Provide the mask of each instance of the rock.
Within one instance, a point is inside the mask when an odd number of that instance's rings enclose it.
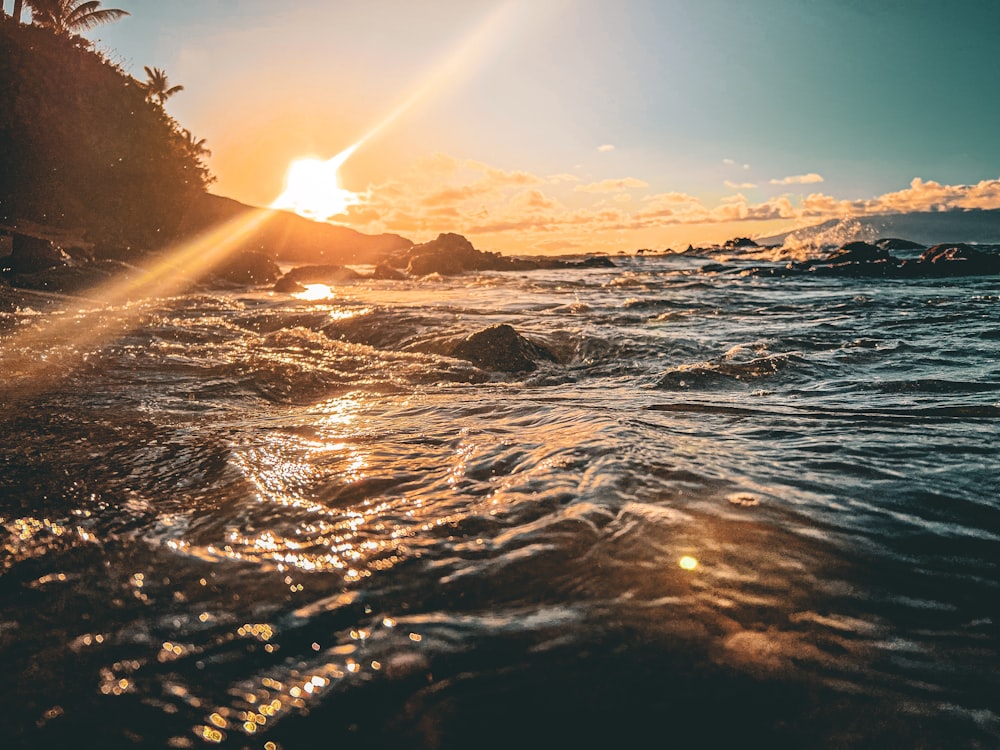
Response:
[[[535,371],[539,361],[556,361],[555,356],[547,349],[521,336],[514,328],[507,324],[498,324],[472,334],[458,343],[449,354],[453,357],[470,361],[479,368],[511,373]]]
[[[897,238],[883,238],[876,241],[874,244],[881,249],[889,251],[896,250],[923,250],[926,246],[908,240]]]
[[[272,288],[275,292],[291,294],[296,294],[306,291],[306,287],[286,275],[277,281]]]
[[[593,256],[580,261],[567,263],[562,267],[575,268],[616,268],[617,266],[608,256]]]
[[[1000,255],[984,251],[964,243],[946,243],[929,247],[915,263],[908,264],[909,268],[921,273],[929,273],[933,275],[988,275],[1000,273]]]
[[[55,267],[70,265],[73,260],[61,248],[54,244],[51,240],[20,233],[12,233],[12,254],[3,260],[2,266],[14,273],[20,274],[33,273]]]
[[[231,255],[212,271],[212,275],[215,280],[226,281],[236,284],[255,285],[265,284],[274,282],[280,274],[280,268],[270,256],[260,252],[252,251],[243,251]]]
[[[404,280],[408,277],[404,273],[394,268],[388,262],[384,261],[377,264],[371,278],[378,280],[392,280],[397,281]]]
[[[113,279],[120,280],[137,277],[142,272],[138,269],[116,261],[102,260],[74,266],[58,266],[26,274],[14,274],[11,278],[11,285],[20,289],[68,294],[86,295]]]
[[[335,284],[358,280],[364,277],[350,268],[338,265],[308,265],[296,267],[289,271],[282,279],[301,284]]]
[[[868,263],[887,262],[895,264],[899,262],[887,250],[868,243],[859,241],[845,244],[826,258],[825,263],[836,265],[848,263]]]
[[[723,246],[726,249],[753,248],[759,248],[760,246],[756,242],[749,238],[743,237],[727,240]]]
[[[473,270],[491,270],[501,265],[498,255],[477,250],[464,236],[452,233],[442,233],[433,241],[413,246],[407,254],[407,270],[411,275],[422,276],[434,273],[445,275],[454,275]]]

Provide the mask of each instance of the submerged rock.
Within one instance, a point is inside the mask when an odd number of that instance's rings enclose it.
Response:
[[[535,371],[540,361],[556,362],[556,358],[549,350],[520,335],[513,327],[507,324],[498,324],[472,334],[461,341],[452,349],[450,356],[472,362],[479,368],[511,373]]]

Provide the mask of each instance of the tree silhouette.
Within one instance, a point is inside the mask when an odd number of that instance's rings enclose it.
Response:
[[[162,107],[167,99],[185,88],[181,85],[170,86],[168,78],[165,72],[161,68],[144,66],[147,77],[147,81],[142,85],[146,93],[147,99],[155,102]]]
[[[188,151],[191,155],[199,160],[211,156],[212,151],[206,147],[207,142],[205,138],[197,138],[190,130],[184,129],[180,132],[185,138],[185,145]]]
[[[100,8],[101,0],[23,0],[31,10],[33,23],[50,28],[59,35],[67,35],[87,30],[99,25],[116,20],[130,14],[124,10]]]

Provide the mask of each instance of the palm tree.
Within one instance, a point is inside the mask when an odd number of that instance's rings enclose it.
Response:
[[[191,155],[200,160],[211,155],[211,150],[206,147],[207,142],[205,138],[198,139],[190,130],[184,129],[181,134],[185,136],[186,141],[185,145]]]
[[[25,4],[31,9],[33,22],[51,29],[58,34],[65,35],[90,29],[101,24],[116,20],[130,14],[124,10],[100,8],[101,0],[24,0]],[[15,15],[19,10],[20,0],[15,1]]]
[[[170,86],[168,78],[165,72],[161,68],[144,66],[147,77],[147,81],[142,85],[146,92],[147,100],[154,101],[162,107],[167,99],[185,88],[181,85]]]

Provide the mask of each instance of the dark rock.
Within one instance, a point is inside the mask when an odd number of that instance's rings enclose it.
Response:
[[[442,233],[433,241],[413,246],[407,254],[407,271],[412,275],[421,276],[437,273],[443,275],[454,275],[473,270],[494,270],[503,266],[500,255],[476,250],[464,236],[452,233]]]
[[[479,368],[511,373],[535,371],[539,361],[556,361],[555,356],[547,349],[521,336],[514,328],[507,324],[498,324],[472,334],[458,343],[449,354],[453,357],[470,361]]]
[[[371,278],[378,280],[392,280],[397,281],[404,280],[408,277],[405,274],[394,268],[388,262],[384,261],[377,264]]]
[[[616,268],[617,266],[608,256],[592,256],[581,261],[575,262],[569,262],[563,267],[588,268]]]
[[[14,274],[11,278],[11,285],[20,289],[68,294],[84,294],[113,279],[123,279],[141,274],[140,269],[115,261],[93,261],[92,263],[74,266],[58,266],[27,274]]]
[[[909,269],[926,274],[946,276],[953,275],[988,275],[1000,273],[1000,255],[983,251],[964,243],[947,243],[933,246],[925,251],[916,262],[908,265]]]
[[[260,252],[252,251],[243,251],[234,254],[225,259],[220,265],[213,270],[212,274],[215,279],[236,284],[255,285],[265,284],[274,282],[280,274],[280,268],[270,256]]]
[[[73,260],[61,248],[53,244],[51,240],[14,232],[12,240],[12,251],[10,256],[4,260],[3,266],[10,269],[13,273],[32,273],[55,267],[69,265]]]
[[[734,269],[734,266],[715,263],[710,263],[700,267],[699,271],[702,273],[720,273],[729,271]]]
[[[898,250],[923,250],[926,246],[908,240],[897,238],[883,238],[878,240],[874,244],[878,247],[887,251]]]
[[[755,248],[761,247],[756,242],[749,238],[741,237],[728,240],[724,243],[723,247],[726,249]]]
[[[849,263],[858,263],[856,264],[887,262],[895,265],[899,262],[887,250],[865,242],[858,241],[845,244],[826,258],[824,262],[834,265]]]
[[[335,284],[358,280],[364,277],[350,268],[338,265],[309,265],[292,268],[283,278],[302,284]]]
[[[293,294],[300,293],[306,291],[305,286],[286,275],[277,281],[272,288],[274,292]]]

